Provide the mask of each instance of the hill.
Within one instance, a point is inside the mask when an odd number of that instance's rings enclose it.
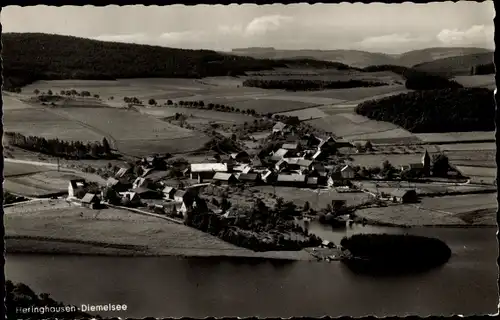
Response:
[[[493,91],[485,88],[461,88],[459,89],[449,89],[416,91],[376,100],[367,101],[360,104],[355,109],[356,113],[374,120],[388,122],[398,125],[411,132],[416,133],[466,132],[471,131],[490,131],[495,130],[494,118],[495,106]]]
[[[328,61],[340,62],[355,67],[362,68],[375,65],[392,65],[409,67],[426,62],[444,58],[471,54],[486,53],[490,53],[493,51],[482,48],[450,47],[452,48],[430,48],[410,51],[402,54],[390,54],[378,53],[356,50],[279,50],[272,48],[245,48],[233,49],[232,54],[256,58],[275,59],[289,59],[304,58]]]
[[[420,71],[437,74],[448,77],[467,75],[471,75],[471,69],[479,65],[493,65],[494,54],[491,52],[485,52],[483,53],[478,53],[449,57],[436,60],[415,65],[413,68]],[[493,72],[494,74],[494,67]]]
[[[186,78],[196,78],[214,76],[241,75],[248,71],[271,70],[275,68],[287,68],[289,64],[297,65],[303,64],[309,67],[324,68],[342,68],[342,64],[303,59],[296,61],[256,59],[249,57],[243,57],[219,53],[208,50],[194,50],[176,49],[157,46],[107,42],[68,36],[55,35],[36,33],[7,33],[2,35],[3,47],[4,89],[10,90],[40,80],[78,79],[97,80],[109,80],[121,78],[151,78],[155,77]]]

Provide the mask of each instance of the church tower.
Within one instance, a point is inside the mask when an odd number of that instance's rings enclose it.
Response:
[[[423,155],[422,160],[423,170],[425,175],[428,176],[430,175],[431,163],[431,159],[429,154],[427,150],[425,150],[425,154]]]

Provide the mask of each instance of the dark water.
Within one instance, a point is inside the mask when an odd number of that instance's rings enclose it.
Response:
[[[497,280],[498,272],[496,261],[498,253],[495,228],[452,229],[448,228],[399,229],[355,226],[351,229],[335,232],[321,225],[311,224],[310,229],[324,238],[338,243],[346,233],[365,232],[403,232],[440,238],[448,243],[454,253],[452,259],[442,267],[423,274],[400,277],[383,278],[355,275],[340,262],[297,262],[282,264],[267,262],[250,263],[233,260],[164,257],[160,258],[138,258],[7,255],[6,272],[7,278],[15,282],[24,282],[38,292],[48,292],[57,300],[76,305],[118,303],[128,305],[128,312],[106,314],[113,316],[141,318],[147,316],[157,317],[256,316],[264,317],[319,316],[412,315],[492,314],[497,312],[498,298]]]

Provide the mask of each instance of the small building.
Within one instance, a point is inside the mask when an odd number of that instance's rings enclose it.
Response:
[[[214,175],[213,179],[214,181],[218,181],[224,184],[234,184],[238,182],[238,180],[233,174],[229,173],[218,172]]]
[[[69,181],[68,190],[68,198],[75,198],[76,196],[76,192],[78,189],[82,189],[86,187],[87,187],[87,182],[83,179],[74,179]]]
[[[85,207],[94,209],[97,208],[100,203],[100,200],[97,194],[90,193],[86,193],[84,197],[82,198],[81,203],[82,206]]]
[[[288,152],[288,150],[287,149],[283,149],[281,148],[271,154],[271,160],[274,161],[278,161],[284,158]]]
[[[114,178],[110,177],[106,182],[106,186],[118,192],[126,191],[133,186],[128,180],[123,178],[119,179]]]
[[[279,174],[277,177],[276,183],[279,185],[300,187],[305,185],[306,181],[306,177],[305,175],[297,174]]]
[[[326,154],[326,152],[324,152],[321,150],[317,150],[311,157],[312,160],[320,160],[324,159],[324,157]]]
[[[404,190],[406,189],[396,189],[391,193],[391,197],[393,202],[406,203],[414,203],[418,202],[418,197],[416,191],[412,189]]]
[[[242,162],[246,163],[250,162],[250,158],[249,154],[245,151],[239,151],[241,152],[232,153],[230,156],[232,159],[238,162]]]
[[[355,175],[355,170],[349,165],[347,165],[343,167],[340,172],[341,174],[342,179],[354,179]]]
[[[272,131],[274,133],[281,133],[287,130],[289,126],[282,122],[278,122],[273,126]]]
[[[173,200],[174,198],[174,196],[177,190],[173,187],[169,186],[166,186],[162,191],[164,198],[164,199],[168,199]]]
[[[190,164],[190,171],[191,179],[198,179],[199,176],[203,179],[212,179],[216,173],[221,172],[229,172],[229,167],[227,163],[202,163],[198,164]]]
[[[260,178],[258,173],[242,173],[237,175],[237,179],[241,182],[248,183],[258,183],[260,179]]]
[[[319,185],[318,180],[319,180],[318,177],[307,177],[307,179],[306,183],[307,187],[314,188],[315,188]]]
[[[279,172],[284,169],[287,168],[288,164],[286,160],[284,159],[282,159],[278,161],[275,165],[275,169]]]
[[[185,197],[187,193],[185,190],[176,190],[174,194],[174,198],[173,198],[175,202],[183,202]]]
[[[187,197],[182,203],[181,208],[180,206],[179,212],[185,217],[188,211],[196,208],[202,211],[208,212],[209,210],[208,206],[205,200],[197,196],[192,196],[194,197]]]

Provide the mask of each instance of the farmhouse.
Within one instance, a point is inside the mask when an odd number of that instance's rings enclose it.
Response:
[[[86,187],[87,185],[86,181],[83,179],[75,179],[69,181],[68,190],[68,198],[75,198],[76,196],[76,192],[78,189],[82,189]]]
[[[94,209],[99,205],[100,201],[100,200],[96,194],[88,193],[87,192],[83,198],[82,197],[81,204],[82,206]]]
[[[183,214],[184,218],[186,216],[187,212],[196,208],[203,212],[204,212],[208,211],[208,207],[206,201],[198,196],[194,196],[194,197],[187,198],[183,201],[180,210],[179,208],[179,212]]]
[[[164,199],[174,199],[174,196],[177,190],[175,188],[170,186],[166,186],[162,191],[163,195],[164,195]]]
[[[123,200],[127,201],[132,205],[139,205],[140,203],[140,197],[137,193],[128,191],[126,192],[121,192],[120,194],[122,198],[122,202]]]
[[[250,162],[250,158],[249,154],[245,151],[239,151],[241,152],[233,153],[229,156],[234,160],[238,162]]]
[[[288,127],[289,126],[282,122],[278,122],[273,126],[272,131],[274,133],[281,133],[285,132],[288,128]]]
[[[344,179],[354,179],[355,175],[355,170],[349,165],[345,165],[341,170],[341,177]]]
[[[140,177],[133,182],[132,187],[133,189],[138,188],[148,188],[152,183],[151,179]]]
[[[287,169],[288,164],[286,160],[284,159],[279,160],[275,165],[275,168],[278,172],[285,169],[286,167]]]
[[[224,184],[233,184],[238,182],[238,180],[233,174],[229,173],[218,172],[214,175],[213,180],[215,181],[219,181]]]
[[[292,186],[299,187],[304,185],[306,181],[306,177],[305,175],[297,174],[279,174],[277,178],[277,184],[285,186]]]
[[[408,190],[400,189],[396,189],[391,193],[391,197],[393,202],[406,203],[413,203],[418,202],[418,197],[416,191],[412,189]]]
[[[288,150],[287,149],[283,149],[281,148],[271,154],[271,160],[274,161],[278,161],[282,159],[288,152]]]
[[[312,160],[308,160],[301,158],[285,158],[282,160],[286,161],[287,165],[287,170],[311,170],[312,168],[313,162]]]
[[[197,179],[199,176],[203,179],[212,179],[217,172],[227,172],[229,171],[228,166],[226,163],[204,163],[200,164],[191,164],[190,168],[191,178],[192,179]]]
[[[159,192],[155,190],[149,189],[145,187],[138,187],[131,190],[131,191],[136,193],[143,199],[158,199],[162,197],[162,194]]]

